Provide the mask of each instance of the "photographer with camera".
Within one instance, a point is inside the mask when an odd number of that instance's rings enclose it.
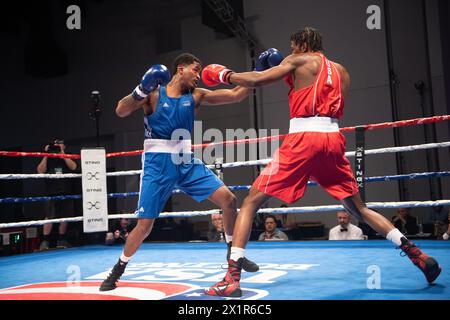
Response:
[[[55,158],[43,157],[43,158],[37,167],[37,172],[41,174],[56,174],[71,173],[77,169],[77,165],[75,161],[67,158]],[[70,214],[73,214],[73,200],[62,200],[60,201],[45,201],[45,219],[53,219],[57,217],[59,218],[63,216],[66,217]],[[55,196],[66,195],[72,191],[72,182],[65,179],[45,179],[46,192],[46,196]],[[59,225],[58,236],[56,247],[65,248],[70,246],[66,238],[68,223],[62,221]],[[50,143],[45,146],[45,152],[52,153],[59,153],[64,154],[66,147],[63,140],[59,139],[53,139]],[[39,250],[45,250],[49,249],[52,242],[50,237],[53,224],[49,223],[43,225],[43,238],[40,244]]]
[[[124,244],[130,232],[131,232],[135,225],[135,223],[132,223],[131,219],[125,218],[120,218],[120,220],[113,225],[110,229],[110,230],[114,230],[112,232],[108,232],[106,235],[105,242],[106,245],[119,244]]]

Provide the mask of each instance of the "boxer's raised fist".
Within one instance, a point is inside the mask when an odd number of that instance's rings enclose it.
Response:
[[[160,85],[166,85],[170,81],[171,77],[170,72],[166,66],[160,64],[156,64],[151,67],[144,75],[142,78],[140,85],[137,86],[133,92],[132,95],[135,100],[141,100],[145,98]]]
[[[256,62],[256,71],[263,71],[275,66],[279,65],[284,58],[282,54],[276,49],[275,48],[271,48],[261,53]]]

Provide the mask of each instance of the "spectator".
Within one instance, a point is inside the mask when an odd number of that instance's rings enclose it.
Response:
[[[447,230],[443,233],[442,237],[437,238],[439,239],[448,240],[450,237],[450,212],[448,212],[447,217]]]
[[[430,209],[429,213],[429,217],[432,223],[433,227],[433,236],[435,236],[437,240],[438,239],[443,239],[448,230],[448,213],[445,211],[443,206],[434,206]]]
[[[443,206],[432,206],[429,212],[430,216],[430,220],[434,223],[438,222],[445,223],[446,225],[448,218],[448,213],[445,211]]]
[[[406,235],[413,235],[418,233],[418,229],[417,220],[416,218],[410,215],[410,209],[408,208],[398,208],[397,211],[396,215],[392,217],[392,221],[395,227],[402,233]]]
[[[331,229],[329,233],[329,240],[363,240],[367,238],[363,234],[362,230],[358,227],[350,223],[350,218],[349,214],[345,211],[338,211],[336,214],[338,222],[338,225]]]
[[[41,174],[56,174],[71,173],[77,169],[77,164],[73,160],[66,158],[55,158],[43,157],[37,167],[37,172]],[[64,200],[60,201],[45,201],[45,219],[49,219],[65,217],[74,213],[73,204],[72,200]],[[66,195],[72,191],[72,187],[71,182],[63,179],[46,179],[46,196],[57,196]],[[63,140],[55,139],[45,146],[45,152],[64,154],[66,147]],[[60,222],[58,232],[57,247],[65,248],[70,246],[66,238],[66,235],[68,224],[67,222]],[[47,250],[50,246],[50,236],[53,224],[51,222],[43,225],[43,240],[40,244],[39,250]]]
[[[276,228],[277,224],[276,218],[272,215],[267,215],[264,220],[265,232],[261,233],[258,239],[260,241],[271,241],[275,240],[288,241],[289,239],[287,235],[283,232]]]
[[[111,231],[106,234],[105,243],[106,245],[119,244],[124,244],[130,232],[131,232],[135,225],[131,222],[131,219],[125,218],[120,218],[119,220],[114,223],[110,229]]]
[[[286,228],[288,225],[288,221],[287,223],[288,218],[288,214],[287,213],[284,213],[280,214],[274,214],[275,218],[276,216],[277,228]],[[281,204],[280,207],[281,208],[287,208],[289,207],[285,204]]]
[[[212,229],[208,232],[208,241],[225,241],[224,234],[223,219],[222,214],[218,213],[216,214],[212,214],[211,217],[211,221],[213,225]]]

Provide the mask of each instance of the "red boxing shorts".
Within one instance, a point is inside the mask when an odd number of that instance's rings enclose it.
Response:
[[[279,149],[275,152],[272,160],[253,183],[253,187],[264,193],[289,203],[295,202],[303,196],[306,189],[307,183],[310,179],[317,182],[335,199],[340,200],[355,195],[359,190],[348,160],[345,156],[345,137],[339,132],[296,132],[288,135]]]

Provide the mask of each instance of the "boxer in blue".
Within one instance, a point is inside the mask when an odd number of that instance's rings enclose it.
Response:
[[[144,75],[141,82],[132,93],[118,102],[116,112],[119,117],[126,117],[139,109],[143,109],[145,134],[144,148],[138,205],[135,214],[138,219],[137,225],[129,235],[119,260],[100,287],[101,292],[115,289],[118,281],[123,273],[128,262],[151,231],[155,220],[176,187],[199,202],[208,199],[221,208],[223,213],[225,236],[228,247],[227,262],[229,258],[234,225],[237,215],[237,201],[234,195],[213,172],[206,167],[201,160],[194,158],[191,148],[191,135],[195,117],[200,105],[212,105],[236,103],[246,98],[252,89],[237,87],[230,89],[209,90],[198,87],[202,67],[199,59],[192,54],[184,53],[176,58],[173,65],[173,78],[166,66],[158,64],[151,67]],[[243,269],[249,272],[256,272],[260,268],[253,262],[245,258]]]

